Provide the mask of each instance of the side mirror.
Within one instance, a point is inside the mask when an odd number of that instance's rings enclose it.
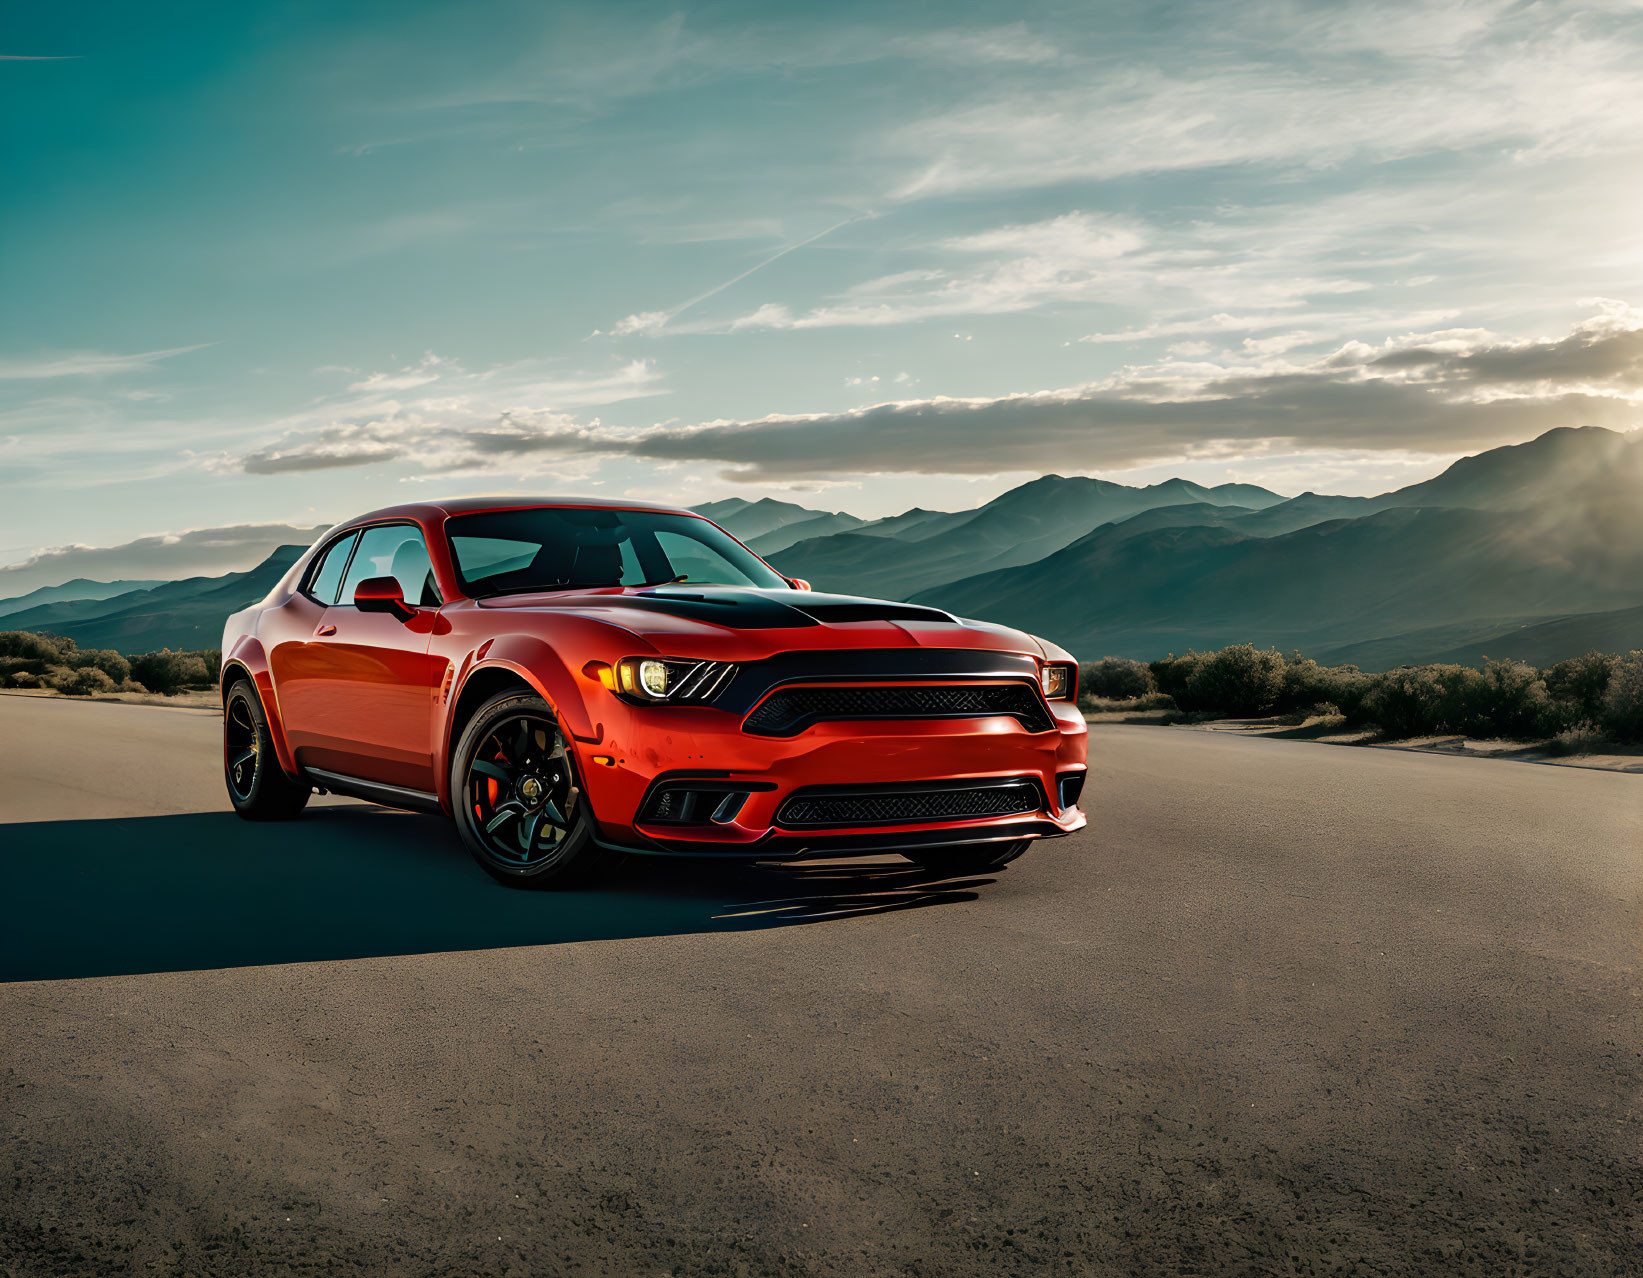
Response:
[[[793,589],[803,591],[810,591],[812,588],[809,581],[801,578],[788,578],[789,583]]]
[[[353,603],[362,612],[385,613],[393,615],[402,622],[408,621],[416,615],[416,610],[406,603],[400,583],[393,577],[384,576],[366,579],[357,584]]]

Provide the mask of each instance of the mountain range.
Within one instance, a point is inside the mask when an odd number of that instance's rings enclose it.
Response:
[[[147,589],[163,584],[162,580],[138,580],[94,581],[77,577],[60,585],[39,587],[24,594],[0,601],[0,618],[46,605],[66,601],[93,601]]]
[[[42,631],[70,637],[83,649],[111,648],[129,654],[169,648],[182,650],[215,648],[220,642],[227,616],[263,598],[307,548],[293,545],[280,547],[251,570],[214,577],[191,577],[102,598],[62,599],[0,615],[4,629]],[[0,601],[0,608],[14,601]]]
[[[801,542],[771,559],[778,569],[823,589],[887,595],[1028,629],[1087,657],[1108,654],[1142,657],[1249,640],[1378,668],[1414,661],[1528,653],[1568,656],[1590,647],[1643,648],[1643,440],[1598,428],[1567,428],[1460,460],[1432,479],[1372,498],[1305,494],[1288,499],[1250,487],[1204,489],[1178,481],[1112,493],[1098,481],[1045,476],[968,513],[921,519],[889,547],[863,544],[872,527]]]
[[[784,572],[824,590],[910,600],[1036,632],[1087,658],[1120,654],[1142,658],[1248,640],[1378,670],[1406,662],[1512,656],[1543,664],[1596,647],[1608,651],[1643,648],[1643,437],[1594,428],[1567,428],[1460,460],[1432,479],[1370,498],[1307,493],[1291,498],[1245,483],[1206,487],[1178,478],[1139,488],[1087,477],[1043,475],[972,510],[945,512],[917,508],[874,521],[772,499],[724,499],[693,508],[724,526]],[[164,582],[69,582],[0,602],[0,626],[65,633],[83,646],[126,650],[212,647],[228,614],[262,597],[303,549],[285,544],[250,571]]]

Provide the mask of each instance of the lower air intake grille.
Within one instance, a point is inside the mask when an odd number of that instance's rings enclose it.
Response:
[[[783,804],[777,815],[777,824],[788,827],[821,827],[838,828],[985,818],[1036,812],[1041,806],[1040,790],[1031,780],[1022,780],[999,784],[957,784],[952,787],[904,789],[887,788],[846,791],[815,789],[798,791]]]
[[[748,733],[767,736],[792,736],[820,721],[887,719],[905,720],[1012,716],[1031,731],[1046,731],[1055,725],[1035,689],[1023,683],[1004,684],[855,686],[806,685],[778,689],[756,708],[743,724]]]

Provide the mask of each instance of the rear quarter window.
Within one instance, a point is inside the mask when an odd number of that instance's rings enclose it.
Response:
[[[357,539],[357,534],[350,534],[338,540],[322,552],[310,574],[304,592],[316,601],[328,605],[335,603],[350,553]]]

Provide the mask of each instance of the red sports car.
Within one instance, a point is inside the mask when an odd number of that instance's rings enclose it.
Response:
[[[1077,666],[1065,651],[1021,633],[919,606],[810,592],[806,582],[784,578],[715,523],[687,511],[640,503],[574,499],[491,499],[420,503],[368,513],[328,531],[261,603],[229,618],[223,642],[225,781],[235,809],[251,820],[294,817],[317,789],[452,816],[476,861],[504,883],[555,887],[579,880],[616,852],[777,859],[890,851],[953,873],[992,869],[1020,855],[1033,841],[1082,828],[1086,725],[1075,705]]]

